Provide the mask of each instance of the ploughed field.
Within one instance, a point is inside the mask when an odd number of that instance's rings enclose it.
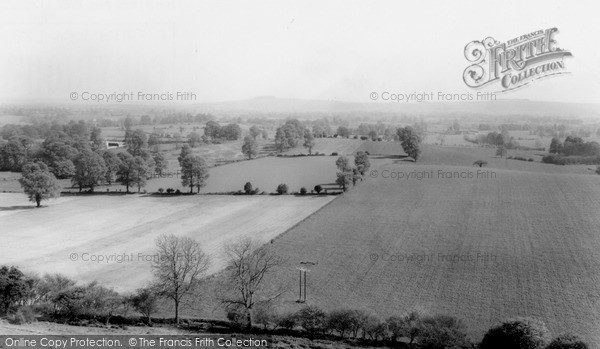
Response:
[[[600,182],[600,176],[589,174],[581,167],[558,166],[494,158],[491,149],[427,148],[418,164],[395,157],[372,159],[374,173],[365,181],[275,240],[272,246],[289,259],[288,265],[270,278],[270,282],[283,282],[290,291],[280,300],[279,312],[296,310],[303,305],[298,303],[298,268],[303,261],[317,263],[308,267],[307,302],[326,309],[349,308],[361,309],[383,317],[402,314],[416,308],[432,314],[443,313],[465,320],[473,339],[480,340],[488,329],[505,319],[518,316],[538,317],[546,323],[553,337],[568,331],[581,336],[596,349],[600,340]],[[472,162],[480,158],[489,162],[488,168],[471,167]]]
[[[130,291],[143,286],[151,280],[151,261],[157,257],[155,253],[155,238],[163,233],[192,237],[200,243],[204,250],[213,256],[212,273],[224,266],[221,249],[225,242],[243,236],[249,236],[267,242],[333,199],[333,196],[305,197],[283,196],[207,196],[147,197],[136,195],[109,195],[67,196],[43,202],[44,207],[39,209],[34,207],[23,194],[0,193],[0,265],[15,265],[25,271],[39,274],[60,272],[81,282],[96,280],[118,291]]]

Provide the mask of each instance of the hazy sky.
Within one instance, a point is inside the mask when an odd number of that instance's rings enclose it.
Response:
[[[557,27],[560,31],[555,38],[559,46],[574,53],[565,62],[570,75],[542,80],[503,97],[574,102],[600,102],[600,47],[596,42],[600,27],[595,1],[386,1],[177,1],[4,1],[0,2],[0,101],[19,99],[51,99],[68,102],[70,92],[110,93],[143,91],[150,93],[189,91],[197,95],[196,103],[244,99],[265,95],[290,98],[336,99],[369,103],[369,93],[386,91],[396,93],[429,92],[461,93],[471,91],[462,80],[463,71],[469,65],[464,56],[464,47],[469,42],[491,36],[502,42],[536,30]]]

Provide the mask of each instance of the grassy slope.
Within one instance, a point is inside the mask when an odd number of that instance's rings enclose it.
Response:
[[[41,273],[46,272],[62,272],[82,282],[96,279],[118,290],[131,290],[142,286],[151,279],[150,261],[154,252],[154,238],[163,233],[169,233],[194,237],[214,258],[213,272],[223,266],[219,249],[225,241],[243,235],[249,235],[267,242],[329,201],[334,197],[257,196],[253,197],[207,196],[169,197],[111,196],[64,197],[46,203],[47,207],[36,209],[26,199],[24,195],[14,194],[0,194],[0,241],[0,264],[16,265],[25,270]],[[82,253],[98,255],[135,255],[122,263],[82,261]],[[78,261],[69,260],[71,252],[78,255]]]
[[[294,268],[302,261],[318,262],[309,273],[308,291],[309,302],[330,309],[345,307],[359,308],[387,316],[420,307],[430,312],[451,314],[466,320],[474,338],[478,340],[489,327],[508,317],[519,316],[535,316],[543,318],[554,336],[567,331],[581,335],[591,343],[600,343],[600,216],[600,178],[592,175],[569,174],[568,170],[578,172],[577,168],[487,159],[498,174],[496,179],[442,179],[399,181],[378,178],[369,180],[324,208],[274,242],[273,246],[290,259],[290,265],[273,278],[286,283],[290,291],[282,301],[284,309],[297,310],[297,273]],[[471,153],[449,148],[429,149],[424,154],[422,163],[415,164],[397,160],[377,160],[373,167],[380,169],[431,170],[477,170],[468,165],[487,152],[476,149]],[[463,255],[495,255],[496,261],[454,263],[439,259],[439,254],[459,253]],[[381,260],[383,253],[404,255],[423,254],[430,256],[430,260],[395,262]],[[379,260],[373,262],[371,255],[379,256]]]

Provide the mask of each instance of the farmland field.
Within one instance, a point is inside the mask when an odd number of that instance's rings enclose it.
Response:
[[[357,139],[329,138],[316,138],[314,147],[312,150],[313,154],[318,153],[329,155],[332,153],[336,152],[340,155],[351,155],[365,142]],[[287,151],[283,154],[289,155],[302,154],[308,154],[308,150],[302,146],[302,141],[298,146]]]
[[[0,230],[2,237],[0,252],[4,264],[17,265],[25,271],[41,273],[50,272],[61,272],[81,282],[87,282],[95,279],[117,290],[128,291],[142,286],[151,279],[150,261],[153,257],[154,239],[163,232],[192,237],[215,256],[212,273],[224,265],[219,256],[220,248],[223,243],[238,236],[251,236],[265,242],[281,233],[331,200],[334,196],[307,197],[277,196],[236,197],[230,196],[145,197],[136,195],[123,195],[67,196],[45,202],[46,207],[37,210],[22,194],[0,193]],[[113,256],[113,261],[99,260],[100,256]],[[73,252],[76,257],[71,261]]]
[[[373,167],[380,175],[358,186],[275,240],[272,246],[289,259],[289,265],[271,278],[284,283],[290,291],[280,302],[281,312],[298,309],[296,268],[302,260],[314,262],[308,277],[308,303],[328,309],[345,308],[363,309],[383,317],[401,314],[417,307],[431,313],[451,314],[466,321],[473,339],[479,340],[488,328],[507,318],[518,316],[537,317],[545,321],[553,335],[570,332],[580,335],[590,343],[600,343],[600,176],[568,172],[561,166],[506,160],[490,161],[490,170],[495,170],[496,178],[437,178],[438,172],[476,172],[469,162],[484,153],[462,153],[462,149],[428,148],[420,163],[390,160],[376,160]],[[428,179],[385,179],[381,175],[385,171],[434,171],[435,177]],[[441,164],[434,163],[443,158],[450,158]]]

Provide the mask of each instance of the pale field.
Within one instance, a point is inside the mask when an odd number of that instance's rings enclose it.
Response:
[[[371,161],[380,175],[369,179],[322,209],[274,241],[273,248],[289,259],[289,264],[269,279],[273,283],[283,283],[289,290],[278,306],[281,312],[297,310],[298,275],[296,269],[301,261],[315,262],[308,274],[308,303],[327,309],[354,308],[377,314],[383,318],[419,308],[429,313],[453,315],[465,321],[474,340],[480,340],[489,328],[508,318],[519,316],[538,317],[546,323],[553,337],[568,331],[581,336],[595,349],[600,341],[600,185],[600,175],[578,174],[577,168],[491,158],[489,170],[496,171],[496,178],[437,178],[438,170],[446,172],[477,171],[470,163],[484,153],[477,149],[464,153],[464,148],[426,148],[421,162],[386,159]],[[380,177],[383,170],[404,171],[435,171],[432,179],[395,180]],[[468,256],[472,261],[452,262],[444,257],[453,254]]]
[[[215,272],[224,266],[221,250],[223,243],[242,236],[248,236],[267,242],[306,217],[334,198],[333,196],[310,197],[276,196],[245,197],[219,196],[148,197],[136,195],[109,196],[105,195],[89,196],[68,196],[44,202],[44,208],[34,208],[24,195],[1,193],[0,198],[0,265],[16,265],[26,272],[47,273],[63,273],[81,282],[96,280],[118,291],[129,291],[142,286],[151,279],[151,261],[155,253],[155,238],[164,233],[191,237],[197,240],[206,252],[212,254],[213,262],[210,272]],[[94,262],[92,258],[108,258],[112,255],[113,261]],[[69,260],[74,252],[77,260]],[[121,264],[116,260],[117,256],[121,256]]]

